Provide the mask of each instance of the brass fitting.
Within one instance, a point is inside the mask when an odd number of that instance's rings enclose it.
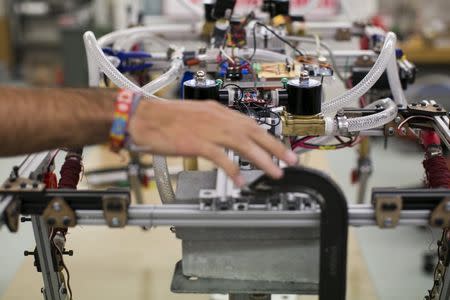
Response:
[[[289,114],[287,111],[283,111],[281,116],[282,124],[282,134],[285,136],[320,136],[325,135],[325,120],[323,114],[319,114],[311,116],[301,116]]]

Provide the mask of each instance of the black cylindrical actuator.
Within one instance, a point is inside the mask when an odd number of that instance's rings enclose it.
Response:
[[[317,80],[311,79],[306,74],[302,73],[300,79],[294,79],[287,82],[286,88],[288,96],[286,109],[290,114],[297,115],[302,115],[306,116],[315,115],[321,113],[322,87],[321,83]]]
[[[273,17],[280,15],[287,16],[289,16],[290,1],[288,0],[274,0],[273,3],[274,6],[271,15]]]
[[[194,79],[190,80],[184,82],[183,87],[183,95],[184,99],[199,100],[206,100],[208,99],[217,100],[219,95],[219,87],[215,81],[210,79],[206,79],[206,74],[202,71],[198,71]]]

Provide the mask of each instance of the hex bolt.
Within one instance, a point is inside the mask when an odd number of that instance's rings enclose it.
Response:
[[[111,221],[111,223],[114,227],[118,227],[120,226],[120,222],[118,218],[117,217],[113,217]]]
[[[71,221],[70,217],[66,216],[64,216],[62,222],[64,226],[69,226],[71,222]]]
[[[57,212],[61,211],[61,204],[58,202],[54,202],[52,206],[53,209]]]
[[[20,221],[22,222],[22,223],[31,221],[31,218],[27,217],[21,217]]]
[[[444,224],[444,220],[440,218],[437,218],[434,223],[435,223],[436,226],[440,227]]]
[[[51,217],[47,219],[47,223],[49,226],[53,226],[56,222],[56,219],[52,217]]]
[[[395,122],[395,123],[399,124],[401,122],[401,118],[402,117],[398,116],[397,117],[396,116],[394,120]]]

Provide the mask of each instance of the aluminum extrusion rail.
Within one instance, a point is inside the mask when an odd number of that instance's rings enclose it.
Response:
[[[300,211],[290,211],[284,210],[280,211],[266,210],[264,205],[249,205],[249,210],[239,211],[234,210],[226,211],[214,211],[200,210],[200,205],[190,204],[166,204],[164,205],[148,205],[130,206],[128,210],[128,226],[144,226],[148,227],[165,226],[204,227],[315,227],[320,225],[320,210]],[[372,206],[363,204],[364,205],[349,205],[349,225],[354,226],[376,226],[375,211]],[[399,226],[416,226],[427,225],[430,213],[430,210],[402,210],[400,216]],[[76,212],[78,225],[106,225],[102,210],[77,210]]]

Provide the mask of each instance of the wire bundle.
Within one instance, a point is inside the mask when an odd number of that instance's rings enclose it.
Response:
[[[433,188],[450,188],[450,172],[448,168],[446,159],[442,155],[438,155],[426,159],[422,162],[425,169],[426,176],[427,182],[428,187]]]
[[[67,156],[65,162],[61,168],[60,173],[61,177],[59,181],[58,188],[63,189],[63,188],[72,189],[76,189],[77,185],[80,180],[80,174],[82,170],[81,156],[77,156],[73,155],[74,156]]]
[[[249,91],[257,94],[252,98],[257,98],[258,89],[244,89],[236,84],[230,83],[222,87],[225,88],[231,86],[237,88],[238,92],[239,93],[235,93],[233,108],[240,112],[245,114],[250,117],[254,118],[260,125],[263,124],[270,126],[277,126],[281,123],[281,118],[279,114],[271,110],[271,108],[268,101],[261,99],[253,99],[255,100],[248,99],[244,99],[244,97]],[[275,124],[267,122],[267,118],[272,118],[276,120]]]

